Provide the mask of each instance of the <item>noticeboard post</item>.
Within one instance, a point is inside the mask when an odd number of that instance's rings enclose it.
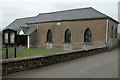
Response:
[[[8,59],[8,47],[10,46],[14,47],[14,56],[16,59],[16,33],[18,33],[14,30],[10,29],[5,29],[7,30],[3,30],[3,45],[5,45],[6,51],[6,59]]]

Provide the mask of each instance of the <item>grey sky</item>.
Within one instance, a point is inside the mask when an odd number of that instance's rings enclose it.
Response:
[[[84,1],[86,0],[0,0],[0,13],[3,13],[1,14],[0,15],[0,28],[2,29],[6,27],[8,25],[13,21],[18,18],[30,17],[38,15],[40,13],[52,12],[57,11],[70,9],[81,8],[88,7],[92,7],[105,14],[106,14],[115,19],[118,20],[118,1],[120,0],[99,0],[101,1],[93,0],[87,0],[87,2]]]

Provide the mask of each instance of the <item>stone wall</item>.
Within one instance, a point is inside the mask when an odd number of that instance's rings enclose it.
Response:
[[[18,58],[10,59],[6,59],[2,61],[2,74],[3,76],[13,73],[17,72],[31,69],[38,68],[50,65],[57,63],[65,62],[66,61],[73,60],[73,59],[87,56],[95,54],[106,51],[108,49],[104,48],[99,48],[97,49],[93,49],[86,51],[81,51],[67,52],[63,52],[54,54],[44,55],[38,56],[28,57]]]
[[[46,39],[47,31],[50,29],[52,31],[52,35],[53,43],[54,45],[58,44],[62,45],[60,44],[64,45],[64,41],[65,31],[68,29],[70,29],[71,33],[71,44],[78,43],[83,43],[84,41],[84,33],[87,28],[89,28],[92,32],[92,42],[105,41],[106,41],[106,25],[107,19],[96,19],[94,20],[85,20],[69,21],[54,22],[40,23],[38,25],[38,34],[39,42],[38,42],[41,46],[45,46],[46,44]],[[60,23],[59,24],[59,25],[56,24]],[[31,25],[33,25],[32,23]]]
[[[33,32],[30,36],[30,47],[34,47],[37,46],[37,31]]]
[[[110,49],[116,47],[118,43],[116,42],[118,41],[116,37],[115,38],[116,32],[116,28],[118,28],[118,24],[117,24],[113,21],[112,20],[108,20],[108,28],[109,26],[107,36],[108,36],[107,39],[108,37],[107,41],[107,45]],[[113,36],[112,38],[111,35],[113,35]],[[113,26],[113,30],[112,29]],[[113,34],[112,33],[113,31]]]

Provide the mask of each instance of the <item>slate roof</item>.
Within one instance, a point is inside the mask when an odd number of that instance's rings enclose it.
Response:
[[[47,13],[43,13],[38,15],[34,17],[25,18],[17,19],[14,21],[4,29],[12,29],[17,30],[21,27],[25,27],[27,26],[26,24],[36,23],[49,22],[56,21],[60,21],[75,20],[85,20],[92,19],[96,19],[107,18],[105,19],[109,18],[115,21],[116,23],[117,21],[106,15],[96,10],[91,7],[87,7],[89,8],[83,8],[77,9],[67,10],[55,12]]]
[[[20,28],[26,35],[27,30],[28,32],[29,27],[20,27]]]
[[[27,24],[26,23],[34,19],[36,17],[30,17],[26,18],[23,18],[14,20],[11,24],[10,24],[4,29],[10,29],[17,30],[21,27],[27,27]]]
[[[30,35],[37,30],[37,27],[29,27],[28,32],[27,30],[26,35]]]
[[[29,21],[28,23],[36,23],[39,22],[37,23],[44,22],[59,21],[70,20],[79,20],[83,19],[81,20],[85,19],[89,19],[104,18],[108,18],[108,16],[96,10],[91,7],[87,8],[84,8],[76,9],[61,11],[49,13],[47,13],[39,14],[36,18],[35,17],[33,21]]]
[[[19,34],[19,32],[22,28],[22,32],[23,31],[25,35],[30,35],[37,30],[37,27],[20,27],[18,31]]]

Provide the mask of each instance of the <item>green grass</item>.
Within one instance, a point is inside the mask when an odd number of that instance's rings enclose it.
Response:
[[[0,49],[0,55],[5,54],[6,50],[7,49]],[[8,52],[13,51],[13,49],[8,49]]]
[[[0,57],[3,53],[3,50],[1,48],[0,51]],[[5,54],[5,51],[4,52]]]
[[[0,31],[0,35],[2,35],[2,31]]]
[[[17,57],[26,57],[31,56],[42,55],[55,53],[62,52],[64,52],[64,50],[60,50],[46,49],[34,48],[26,49],[27,48],[23,49],[18,53],[17,52]]]
[[[3,49],[0,49],[0,55],[5,54],[5,51],[7,50]]]
[[[0,55],[1,57],[4,53],[5,55],[6,50],[4,49],[0,49]]]
[[[33,56],[42,55],[55,53],[62,52],[66,52],[64,50],[60,50],[48,49],[34,48],[26,49],[28,48],[24,48],[22,49],[17,53],[17,57],[24,57]],[[6,50],[7,49],[0,49],[0,56],[4,54],[5,54]],[[8,49],[9,54],[11,54],[11,51],[15,50],[11,48],[12,49]]]

